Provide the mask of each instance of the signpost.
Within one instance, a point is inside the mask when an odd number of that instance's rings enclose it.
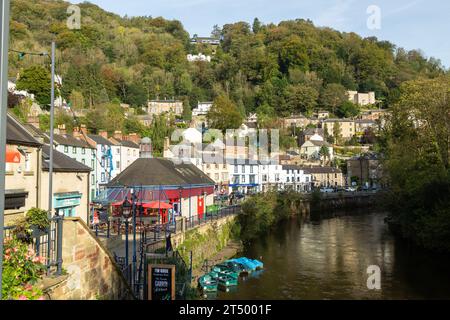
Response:
[[[176,269],[175,265],[148,265],[148,300],[175,300],[175,273]]]

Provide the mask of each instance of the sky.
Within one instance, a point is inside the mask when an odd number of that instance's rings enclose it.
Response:
[[[156,17],[162,16],[167,19],[175,19],[181,21],[188,32],[192,35],[209,36],[214,25],[222,26],[227,23],[246,21],[251,23],[256,16],[264,23],[277,23],[283,20],[288,20],[300,18],[312,20],[316,26],[324,26],[331,27],[340,31],[354,32],[364,37],[375,36],[381,40],[386,40],[406,49],[421,49],[427,57],[432,56],[441,60],[446,67],[450,67],[450,1],[436,0],[262,0],[88,0],[107,10],[121,15],[136,16],[142,15]],[[376,12],[380,13],[379,25],[371,18],[376,17]],[[368,20],[376,23],[371,23],[372,28],[368,28]],[[374,11],[372,6],[376,6],[380,11]]]

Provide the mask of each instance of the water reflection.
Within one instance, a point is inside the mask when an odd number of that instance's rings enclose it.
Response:
[[[241,281],[236,291],[225,293],[218,293],[218,299],[371,299],[397,299],[450,298],[450,259],[446,257],[438,257],[420,251],[395,240],[388,230],[383,220],[386,215],[381,213],[358,213],[350,215],[339,215],[333,218],[312,222],[302,223],[295,219],[281,225],[270,234],[247,247],[243,255],[255,258],[262,257],[266,270],[256,276]],[[372,265],[378,265],[381,269],[382,290],[374,291],[367,288],[367,268]]]

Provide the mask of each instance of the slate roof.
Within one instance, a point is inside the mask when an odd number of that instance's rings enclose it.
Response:
[[[125,147],[138,149],[140,148],[139,145],[131,141],[125,140],[118,140],[116,139],[120,144],[121,145]]]
[[[115,145],[112,142],[99,135],[88,134],[87,136],[98,144],[102,145],[106,145],[110,146]]]
[[[67,134],[59,135],[61,134],[54,134],[54,141],[56,144],[63,145],[88,148],[93,148],[93,147],[83,140],[79,140],[72,136]],[[47,135],[49,135],[48,132]]]
[[[317,174],[336,173],[341,173],[343,172],[339,169],[332,167],[304,167],[300,169],[303,170],[304,170],[305,173],[313,174]]]
[[[152,158],[140,158],[134,162],[107,185],[107,187],[134,186],[152,186],[165,185],[174,186],[183,185],[213,185],[216,183],[193,164],[176,164],[172,161],[168,159]]]
[[[73,159],[54,149],[53,152],[53,168],[54,172],[77,172],[84,173],[92,171],[91,168]],[[42,150],[42,169],[45,171],[49,171],[49,155],[50,149],[49,145],[43,145]]]
[[[23,146],[36,147],[38,148],[42,146],[40,142],[34,138],[32,134],[19,122],[16,118],[9,114],[7,114],[7,128],[6,139],[8,144],[19,145]]]

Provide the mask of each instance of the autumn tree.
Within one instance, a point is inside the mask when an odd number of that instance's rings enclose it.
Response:
[[[235,103],[232,102],[228,96],[224,95],[220,95],[215,99],[213,104],[210,110],[207,115],[207,118],[210,128],[216,129],[224,131],[228,129],[238,129],[241,125],[243,121],[243,116],[239,111]]]

